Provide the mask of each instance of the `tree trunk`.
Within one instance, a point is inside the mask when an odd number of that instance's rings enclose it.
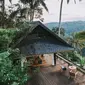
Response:
[[[2,7],[1,8],[4,15],[5,7],[5,0],[3,0],[1,1]]]
[[[25,19],[30,21],[30,16],[28,8],[26,11],[25,18]]]
[[[3,19],[3,23],[2,27],[5,28],[5,17],[4,19],[5,11],[5,0],[3,0],[2,5],[2,9],[3,17],[2,15]]]
[[[58,29],[59,28],[58,34],[60,37],[60,33],[61,23],[62,12],[63,0],[61,0],[60,9],[59,20],[59,25]]]
[[[33,21],[34,17],[34,10],[35,9],[31,10],[30,17],[30,21]]]

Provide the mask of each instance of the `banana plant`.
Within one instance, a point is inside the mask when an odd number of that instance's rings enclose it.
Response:
[[[85,64],[85,58],[83,57],[81,57],[80,62],[81,67],[83,67]]]
[[[80,60],[81,61],[77,64],[81,64],[80,65],[82,68],[85,64],[85,58],[76,52],[75,54]]]

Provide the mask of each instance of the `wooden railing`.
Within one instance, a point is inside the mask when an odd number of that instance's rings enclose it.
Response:
[[[61,56],[57,54],[56,53],[56,57],[59,58],[67,63],[71,65],[75,65],[79,71],[85,74],[85,70],[80,67],[69,60],[64,58]]]

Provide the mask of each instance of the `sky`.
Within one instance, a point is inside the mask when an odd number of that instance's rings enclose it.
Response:
[[[77,1],[75,5],[74,0],[70,0],[70,3],[68,4],[67,5],[66,0],[64,0],[63,6],[62,17],[62,22],[71,21],[85,21],[85,0],[83,0],[80,2],[77,0],[75,1]],[[46,23],[51,22],[58,22],[59,21],[59,17],[60,5],[60,0],[45,0],[46,3],[49,10],[49,12],[46,12],[43,8],[43,16],[42,17],[44,18],[44,22]],[[18,0],[13,0],[13,3],[16,3],[17,1]],[[6,4],[9,4],[8,0],[6,0]]]

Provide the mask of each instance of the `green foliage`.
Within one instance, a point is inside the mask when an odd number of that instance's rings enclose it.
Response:
[[[15,49],[9,48],[10,43],[13,42],[13,39],[20,30],[14,29],[0,29],[0,85],[25,85],[26,81],[31,78],[30,77],[28,74],[28,69],[27,65],[24,65],[23,69],[22,70],[21,63],[21,55],[19,49]]]
[[[80,64],[82,68],[85,64],[85,58],[79,54],[77,53],[74,54],[80,59],[79,65]]]
[[[13,38],[13,41],[11,42],[10,46],[15,47],[16,46],[16,43],[18,44],[23,39],[23,37],[25,37],[32,29],[31,25],[29,24],[29,22],[21,22],[17,24],[18,30],[16,33],[15,37]],[[30,28],[31,28],[31,29]],[[30,29],[30,30],[29,29]]]
[[[58,34],[59,28],[57,27],[53,27],[52,30],[55,34]],[[64,28],[60,28],[60,34],[63,36],[65,36],[65,32]]]
[[[20,55],[20,50],[18,48],[14,49],[11,48],[10,44],[13,43],[15,44],[13,40],[14,38],[17,42],[17,40],[24,36],[24,34],[27,30],[29,33],[29,30],[26,25],[23,25],[24,29],[21,29],[23,28],[16,30],[18,29],[0,29],[0,85],[25,85],[27,81],[27,80],[31,79],[31,76],[29,74],[30,66],[28,69],[28,65],[31,63],[33,63],[33,56],[32,59],[27,62],[25,62],[25,63],[23,62],[21,62],[23,57],[25,56],[21,54]],[[37,68],[33,68],[31,69],[33,73],[39,72],[40,70],[40,69],[36,67]],[[22,63],[23,63],[24,63],[23,65],[25,66],[23,67],[22,68]],[[17,36],[16,39],[15,38],[15,36]]]
[[[67,53],[62,53],[65,58],[78,65],[79,65],[82,69],[84,65],[85,67],[85,58],[82,56],[76,51],[72,52],[67,52],[69,53],[65,52]]]
[[[75,52],[65,52],[67,53],[62,53],[65,58],[75,63],[76,63],[80,62],[80,58],[75,55]]]
[[[16,28],[15,30],[13,29],[0,29],[0,52],[6,51],[9,47],[9,45],[12,41],[12,40],[15,36],[17,32]]]
[[[85,31],[80,32],[76,33],[75,37],[78,39],[85,39]]]
[[[7,28],[14,28],[14,23],[15,23],[12,18],[7,17],[9,16],[5,11],[5,13],[0,11],[0,27]]]
[[[15,4],[12,4],[8,6],[5,7],[5,0],[0,0],[0,5],[1,3],[0,9],[1,7],[0,14],[0,27],[5,28],[15,28],[17,23],[21,22],[22,21],[28,20],[29,21],[33,21],[35,17],[36,18],[37,18],[41,20],[42,22],[43,20],[42,19],[43,11],[43,7],[47,12],[48,10],[48,9],[46,5],[45,0],[24,0],[26,1],[22,0],[18,0],[19,2]],[[11,0],[9,0],[10,2],[11,3]]]
[[[9,57],[10,53],[8,52],[3,52],[5,53],[0,53],[0,85],[14,85],[15,82],[16,84],[17,85],[24,85],[28,79],[29,77],[27,74],[27,70],[28,70],[26,66],[25,65],[22,71],[22,69],[19,61],[18,65],[15,65],[15,67],[12,63],[12,61]]]
[[[85,66],[85,58],[82,57],[80,60],[80,63],[81,67]]]
[[[28,21],[26,22],[25,20],[24,22],[20,22],[16,24],[17,28],[24,30],[24,29],[29,28],[29,22]]]

